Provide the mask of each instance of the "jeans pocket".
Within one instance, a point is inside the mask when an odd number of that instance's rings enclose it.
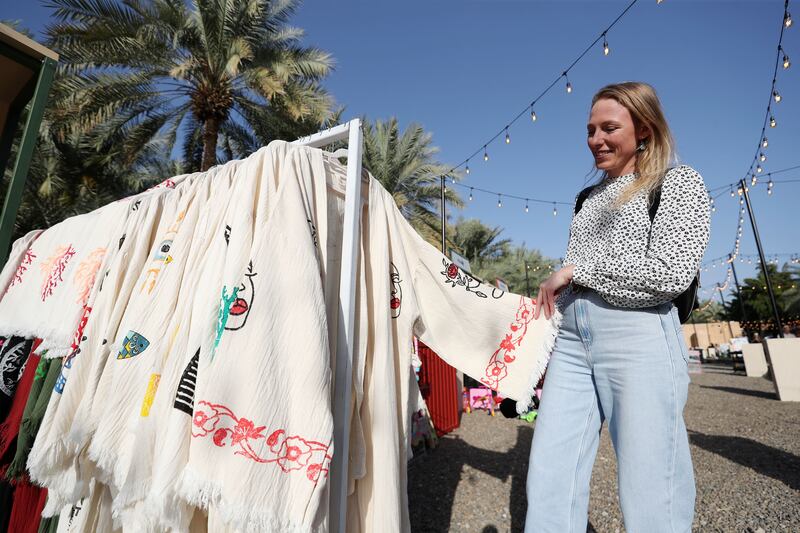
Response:
[[[679,351],[686,365],[688,366],[689,358],[688,348],[683,335],[683,328],[680,322],[678,310],[676,306],[673,305],[669,312],[672,318]]]

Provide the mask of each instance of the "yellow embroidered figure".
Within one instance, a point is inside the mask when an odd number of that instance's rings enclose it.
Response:
[[[151,409],[160,380],[161,374],[152,373],[150,377],[147,389],[144,396],[140,414],[141,417],[148,417]]]
[[[156,249],[150,262],[145,279],[139,292],[146,291],[150,295],[157,281],[159,274],[163,267],[171,262],[173,258],[170,253],[174,239],[177,233],[181,223],[185,216],[185,210],[178,214],[176,221],[170,226],[161,242]]]

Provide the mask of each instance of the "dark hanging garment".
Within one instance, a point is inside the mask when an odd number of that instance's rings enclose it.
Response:
[[[26,362],[28,357],[34,346],[34,339],[28,339],[21,337],[13,336],[7,339],[0,350],[0,419],[5,419],[11,407],[16,389]]]

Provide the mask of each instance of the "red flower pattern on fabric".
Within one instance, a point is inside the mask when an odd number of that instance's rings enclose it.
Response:
[[[451,263],[447,268],[447,276],[450,278],[456,278],[459,272],[458,268],[455,264]]]
[[[211,434],[213,444],[219,448],[231,447],[235,449],[234,453],[259,463],[276,463],[284,473],[304,470],[309,481],[316,483],[322,475],[327,476],[332,451],[330,446],[295,435],[287,436],[286,431],[282,429],[275,430],[268,436],[264,434],[267,426],[257,426],[249,419],[237,417],[232,410],[222,404],[212,404],[206,401],[200,401],[194,410],[192,438],[202,438]]]
[[[18,284],[22,282],[22,278],[23,274],[27,271],[28,266],[32,264],[33,260],[37,257],[32,250],[32,248],[28,248],[25,252],[19,265],[11,281],[6,289],[6,293],[13,287]]]
[[[497,350],[493,353],[485,370],[485,376],[480,381],[496,391],[499,382],[508,375],[508,364],[514,362],[516,357],[513,353],[521,344],[527,332],[528,325],[533,319],[535,301],[521,296],[519,305],[514,321],[509,325],[510,333],[506,334],[500,342]]]
[[[63,281],[63,274],[70,260],[76,253],[74,248],[70,245],[62,246],[56,249],[53,255],[43,262],[40,266],[46,277],[41,286],[41,299],[44,301],[53,294],[54,289]]]

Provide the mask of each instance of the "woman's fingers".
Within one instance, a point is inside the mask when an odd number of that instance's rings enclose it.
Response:
[[[541,298],[542,296],[541,305],[541,309],[544,313],[545,318],[549,318],[548,315],[548,303],[550,294],[549,288],[545,282],[541,288]]]
[[[542,311],[542,287],[543,286],[539,285],[539,291],[536,295],[536,307],[533,312],[533,320],[539,320],[539,315]]]

